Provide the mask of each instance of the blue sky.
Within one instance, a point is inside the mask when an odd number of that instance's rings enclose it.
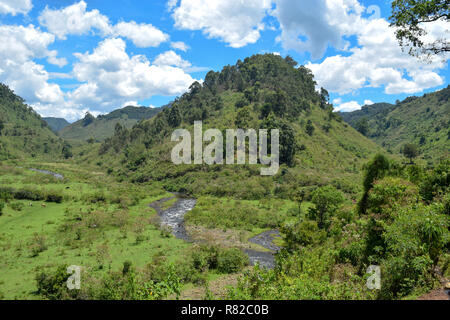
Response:
[[[44,1],[36,0],[0,0],[0,41],[5,44],[0,49],[0,81],[9,85],[43,116],[61,116],[73,121],[81,117],[88,110],[95,114],[108,112],[128,104],[159,106],[166,104],[185,91],[193,80],[202,80],[209,69],[220,71],[223,66],[257,53],[273,53],[292,56],[298,62],[311,68],[319,84],[328,89],[337,110],[354,110],[365,104],[377,102],[393,102],[411,95],[421,95],[447,86],[449,74],[446,57],[436,57],[427,63],[423,63],[401,51],[386,20],[390,13],[390,1],[326,0],[250,0],[246,1],[190,0],[149,1],[127,0],[87,0],[83,1],[63,0]],[[439,21],[429,29],[430,38],[448,37],[448,24]]]

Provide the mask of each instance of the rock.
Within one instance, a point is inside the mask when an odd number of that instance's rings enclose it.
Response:
[[[447,282],[445,285],[445,289],[450,290],[450,282]]]

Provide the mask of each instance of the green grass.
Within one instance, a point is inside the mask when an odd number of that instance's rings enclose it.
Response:
[[[105,192],[111,198],[118,188],[122,190],[127,186],[109,185],[107,180],[102,184],[94,178],[91,183],[72,180],[72,168],[60,171],[67,177],[64,182],[56,181],[48,176],[23,169],[17,169],[11,173],[4,173],[10,171],[7,167],[1,167],[0,184],[15,187],[24,187],[39,184],[39,188],[64,192],[65,200],[61,204],[15,200],[11,202],[24,204],[22,211],[15,211],[7,204],[0,219],[0,257],[2,273],[0,275],[0,291],[6,299],[29,299],[38,298],[32,294],[36,290],[34,278],[37,272],[62,264],[83,266],[95,275],[99,276],[110,269],[115,270],[120,268],[124,261],[129,260],[138,268],[143,268],[157,254],[162,253],[170,261],[176,261],[185,255],[190,245],[178,239],[164,237],[156,226],[150,223],[156,212],[147,205],[152,202],[170,195],[157,187],[145,187],[128,190],[128,194],[139,193],[139,201],[125,209],[120,209],[120,204],[102,203],[92,203],[82,199],[89,199],[87,195]],[[73,214],[92,211],[104,213],[107,217],[119,210],[126,210],[126,225],[122,228],[107,225],[98,229],[86,229],[86,237],[77,246],[73,233],[60,232],[61,226],[72,224],[71,219]],[[32,258],[33,242],[35,235],[44,236],[46,249]],[[99,262],[96,254],[102,247],[107,246],[108,254]],[[54,169],[58,164],[43,166]],[[99,269],[99,264],[104,264],[103,269]],[[135,241],[139,235],[141,241]]]

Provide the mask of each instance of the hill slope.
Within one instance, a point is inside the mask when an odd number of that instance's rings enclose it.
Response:
[[[116,124],[119,123],[126,128],[131,128],[141,120],[150,118],[157,114],[160,110],[159,108],[138,107],[128,106],[124,108],[116,110],[106,115],[101,115],[96,118],[89,114],[88,114],[82,119],[74,123],[67,126],[58,132],[61,137],[70,140],[81,140],[85,141],[93,137],[96,141],[101,141],[109,137],[113,136]]]
[[[333,112],[326,91],[316,92],[312,73],[304,67],[296,68],[296,62],[289,57],[285,59],[271,54],[253,56],[232,66],[227,66],[220,72],[209,71],[203,84],[193,83],[189,92],[177,99],[154,118],[140,123],[132,129],[119,128],[113,137],[105,140],[99,151],[100,159],[80,159],[80,161],[98,161],[122,178],[127,178],[139,182],[160,180],[168,190],[187,192],[195,194],[232,195],[250,199],[274,195],[285,198],[300,189],[312,186],[331,183],[348,192],[356,192],[359,187],[359,169],[368,158],[382,149],[352,128]],[[178,127],[188,128],[192,133],[193,123],[198,120],[203,120],[203,129],[216,128],[221,130],[239,128],[281,128],[281,156],[283,164],[275,177],[261,177],[259,166],[247,165],[174,165],[171,161],[171,149],[176,144],[170,142],[171,133]]]
[[[401,102],[396,105],[386,104],[376,104],[365,107],[361,110],[348,113],[342,113],[341,116],[353,127],[365,132],[366,136],[372,139],[377,143],[395,153],[399,153],[404,145],[408,143],[416,144],[419,148],[423,158],[432,162],[440,159],[449,157],[450,143],[450,85],[447,88],[421,97],[410,97]]]
[[[54,158],[60,156],[63,148],[63,141],[54,134],[48,126],[34,110],[25,104],[23,99],[17,95],[5,85],[0,83],[0,160],[27,157],[40,157],[45,156]]]
[[[42,119],[50,126],[50,128],[55,132],[57,132],[69,125],[71,124],[66,120],[62,118],[46,117]]]

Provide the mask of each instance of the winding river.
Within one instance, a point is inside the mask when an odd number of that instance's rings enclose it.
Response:
[[[195,199],[185,197],[179,194],[174,194],[174,197],[165,198],[152,203],[150,206],[156,210],[160,217],[162,226],[167,226],[171,229],[174,236],[179,239],[190,242],[192,241],[186,231],[184,220],[185,214],[194,208],[196,203]],[[274,255],[280,248],[272,243],[275,237],[280,237],[279,232],[275,230],[271,230],[262,233],[250,239],[249,242],[259,245],[268,250],[269,251],[260,251],[249,249],[245,249],[244,251],[249,257],[251,265],[259,264],[262,267],[273,269],[275,265],[275,259]],[[166,209],[162,209],[163,203],[176,198],[178,198],[174,205]]]

